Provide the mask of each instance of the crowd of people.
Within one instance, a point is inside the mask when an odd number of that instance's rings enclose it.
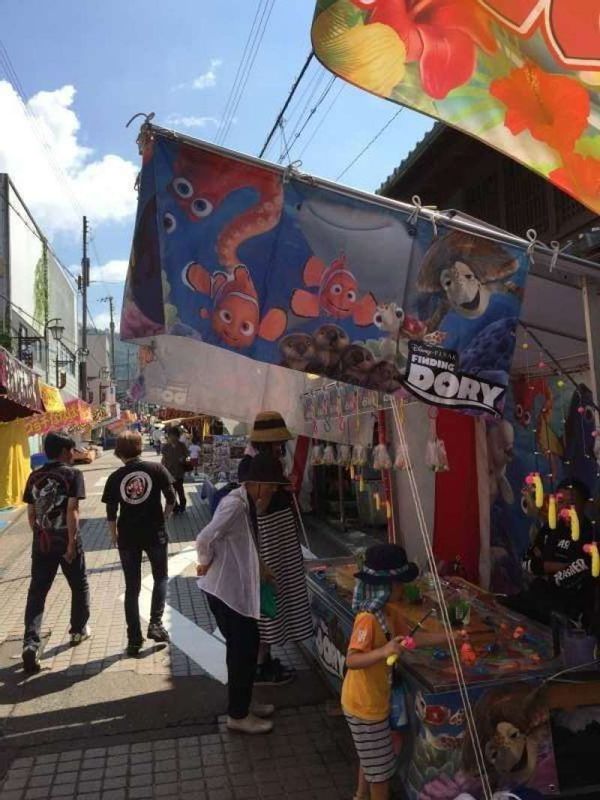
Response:
[[[228,684],[227,728],[245,734],[267,734],[273,727],[274,706],[256,702],[252,694],[256,685],[284,686],[294,679],[294,672],[272,655],[272,647],[308,639],[314,634],[301,545],[302,522],[291,481],[284,469],[285,446],[293,438],[280,414],[273,412],[258,414],[251,432],[249,451],[239,465],[238,484],[229,484],[213,497],[212,518],[197,535],[197,581],[225,643]],[[389,657],[400,657],[410,634],[397,608],[406,584],[418,578],[418,570],[399,545],[385,544],[368,548],[362,569],[357,573],[353,604],[356,615],[347,656],[341,702],[356,748],[360,766],[355,800],[386,800],[396,764],[390,719],[392,676]],[[129,656],[138,656],[144,642],[138,603],[144,553],[152,567],[153,591],[146,638],[165,644],[170,640],[163,621],[168,582],[168,521],[170,515],[186,512],[185,471],[198,470],[201,448],[174,427],[167,430],[164,442],[151,431],[151,441],[160,450],[161,462],[143,458],[142,434],[132,430],[119,435],[114,452],[124,464],[109,476],[103,492],[109,537],[119,554],[125,582],[125,613]],[[22,659],[26,673],[40,671],[40,636],[45,600],[60,566],[72,592],[70,642],[75,647],[91,636],[89,587],[80,532],[79,503],[86,496],[83,475],[73,466],[74,440],[61,433],[49,433],[45,440],[46,463],[32,473],[23,495],[33,536],[31,580],[27,599]],[[542,527],[525,559],[525,570],[534,576],[527,590],[506,603],[545,623],[553,610],[575,620],[591,608],[588,595],[589,565],[583,548],[593,534],[584,510],[590,491],[578,481],[566,481],[559,489],[560,504],[576,508],[581,524],[581,539],[575,543],[561,516],[556,528]],[[443,638],[418,632],[413,636],[423,644],[437,644]]]

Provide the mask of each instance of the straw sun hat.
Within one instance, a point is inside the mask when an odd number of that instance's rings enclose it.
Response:
[[[259,413],[255,419],[252,431],[250,435],[250,441],[257,443],[282,442],[293,439],[293,435],[289,431],[283,418],[278,412],[269,411]]]

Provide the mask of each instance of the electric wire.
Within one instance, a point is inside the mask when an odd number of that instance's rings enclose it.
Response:
[[[262,28],[255,38],[256,44],[253,54],[250,60],[236,100],[225,129],[222,136],[222,144],[224,144],[228,136],[248,83],[253,68],[260,50],[264,37],[276,0],[271,0],[269,7],[265,7],[265,12],[261,18]]]
[[[347,85],[346,83],[342,83],[339,89],[312,132],[309,138],[304,145],[298,156],[300,160],[308,148],[312,143],[327,118],[336,104]]]
[[[317,79],[313,81],[312,88],[299,115],[297,117],[293,125],[291,123],[291,118],[287,121],[282,119],[282,124],[287,124],[290,128],[289,140],[294,143],[297,141],[297,135],[310,112],[313,102],[326,78],[327,74],[321,67],[314,77]]]
[[[225,123],[228,118],[233,97],[240,80],[243,66],[246,60],[248,49],[261,11],[262,0],[258,1],[255,14],[236,72],[225,106],[223,110],[219,124],[215,133],[213,142],[218,143]]]
[[[314,90],[315,83],[319,78],[321,74],[321,69],[318,63],[311,76],[307,78],[309,71],[311,62],[309,62],[309,66],[304,73],[299,75],[295,82],[300,90],[301,80],[303,85],[302,91],[296,96],[293,84],[284,104],[277,117],[273,127],[273,137],[275,133],[274,129],[278,124],[280,129],[282,124],[290,124],[292,120],[297,119],[303,114],[299,111],[303,104],[311,102],[307,99],[309,92]],[[273,142],[272,137],[261,157],[265,156]],[[305,104],[304,111],[308,108]],[[268,136],[265,145],[269,140]]]
[[[278,114],[274,124],[263,145],[259,154],[259,158],[263,157],[277,129],[283,121],[284,115],[291,103],[297,90],[306,74],[314,57],[314,52],[311,50],[305,61],[300,73],[294,81],[282,108]],[[297,107],[302,102],[301,98],[303,98],[308,90],[306,87],[297,103]],[[320,74],[317,71],[316,75]]]
[[[222,117],[221,122],[215,136],[215,143],[223,145],[227,137],[239,106],[262,43],[267,26],[275,4],[275,0],[260,0],[255,15],[234,79]]]
[[[335,180],[338,181],[353,167],[390,126],[397,118],[401,114],[405,107],[403,106],[394,113],[394,114],[382,127],[349,164],[336,176]]]
[[[329,81],[326,87],[320,96],[314,107],[310,111],[306,119],[302,125],[297,131],[294,136],[291,137],[290,150],[292,149],[320,107],[327,97],[337,79],[336,76],[332,76]]]

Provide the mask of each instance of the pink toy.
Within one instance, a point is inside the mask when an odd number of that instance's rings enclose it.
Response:
[[[527,485],[535,489],[535,504],[538,509],[543,508],[544,498],[544,494],[543,483],[540,474],[536,472],[528,475],[525,480]]]

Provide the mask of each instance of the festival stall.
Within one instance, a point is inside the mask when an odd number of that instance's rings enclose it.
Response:
[[[566,707],[553,679],[564,667],[549,631],[503,609],[487,591],[498,554],[489,531],[509,514],[497,502],[513,507],[531,471],[551,494],[561,473],[574,474],[567,459],[557,463],[547,429],[529,427],[534,413],[549,416],[547,393],[519,403],[520,375],[562,392],[571,379],[580,428],[587,420],[579,374],[586,371],[593,390],[595,369],[581,342],[581,282],[596,277],[596,267],[530,240],[512,236],[469,219],[364,194],[236,154],[145,124],[139,138],[143,158],[138,213],[123,308],[121,336],[144,347],[144,367],[133,388],[134,399],[251,422],[259,410],[278,409],[294,432],[327,444],[329,465],[344,468],[359,485],[368,482],[367,469],[378,468],[382,481],[369,494],[369,503],[384,510],[390,540],[402,543],[423,568],[423,579],[404,605],[408,622],[449,634],[447,648],[410,650],[402,660],[409,698],[410,726],[406,779],[411,798],[455,798],[463,789],[487,798],[489,785],[533,785],[549,796],[569,788],[550,728],[550,709]],[[309,562],[318,657],[339,686],[352,617],[349,602],[357,558]],[[511,473],[515,434],[510,418],[530,414],[517,465]],[[600,702],[595,674],[584,687],[585,706]],[[551,308],[559,303],[567,318],[556,321]],[[510,556],[519,557],[508,525]],[[537,469],[522,470],[529,456]],[[315,411],[328,398],[329,412]]]
[[[0,451],[3,455],[0,465],[0,508],[6,508],[21,503],[24,487],[30,471],[29,456],[29,442],[22,424],[22,420],[43,411],[42,398],[40,392],[40,382],[37,374],[11,355],[8,351],[0,347]]]

